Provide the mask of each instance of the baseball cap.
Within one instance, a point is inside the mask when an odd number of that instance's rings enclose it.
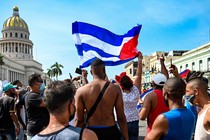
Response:
[[[153,78],[153,80],[156,85],[163,86],[165,84],[166,80],[167,80],[165,75],[160,73],[157,73]]]
[[[17,85],[13,85],[10,83],[6,83],[8,84],[3,85],[3,89],[5,92],[9,90],[10,89],[14,89],[18,86]]]

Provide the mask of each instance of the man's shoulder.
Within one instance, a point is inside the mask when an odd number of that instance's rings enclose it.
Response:
[[[155,92],[153,91],[151,91],[151,92],[147,94],[144,100],[153,101],[157,99],[157,96]]]
[[[33,136],[32,140],[41,140],[56,139],[61,139],[65,140],[66,139],[71,140],[72,138],[72,140],[76,138],[77,140],[80,136],[80,134],[81,128],[77,127],[74,127],[70,125],[62,129],[52,133],[48,134],[37,134],[34,138]]]
[[[166,114],[161,114],[159,115],[158,115],[155,121],[156,121],[156,122],[161,124],[162,123],[168,123],[168,121],[165,115]]]
[[[40,94],[36,93],[31,91],[31,92],[24,93],[26,94],[25,97],[30,98],[32,98],[42,96]]]
[[[0,101],[1,99],[3,103],[6,102],[10,102],[14,100],[15,99],[9,96],[2,96],[1,98],[0,96]]]

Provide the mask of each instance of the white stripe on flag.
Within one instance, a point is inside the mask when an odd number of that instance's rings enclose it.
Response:
[[[75,42],[75,44],[80,45],[83,43],[88,44],[89,44],[89,45],[102,50],[107,53],[110,54],[118,56],[120,55],[120,52],[124,44],[125,43],[129,41],[129,40],[133,38],[134,37],[127,37],[123,38],[122,44],[119,46],[114,46],[107,43],[103,41],[98,39],[93,36],[85,34],[75,33],[77,34],[73,34],[73,38]],[[111,60],[110,58],[107,60]]]
[[[83,51],[83,56],[80,56],[80,64],[82,64],[87,61],[91,59],[96,57],[102,60],[103,61],[111,61],[115,62],[121,60],[117,57],[111,57],[105,58],[107,57],[102,57],[95,51],[86,51],[88,52]]]

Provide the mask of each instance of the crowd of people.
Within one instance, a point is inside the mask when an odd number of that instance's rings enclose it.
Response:
[[[185,140],[205,140],[210,139],[210,97],[208,91],[208,79],[203,76],[205,72],[193,71],[188,73],[187,77],[180,77],[177,69],[175,65],[171,65],[169,71],[165,66],[163,56],[159,57],[161,66],[161,71],[154,76],[151,83],[152,90],[148,93],[144,95],[142,87],[142,62],[143,56],[141,52],[138,53],[138,64],[134,82],[125,72],[115,76],[115,80],[109,80],[106,74],[105,66],[103,61],[97,58],[91,63],[90,72],[93,77],[92,81],[88,82],[87,77],[88,73],[83,68],[81,76],[60,81],[54,81],[46,86],[39,74],[33,74],[28,77],[28,87],[24,88],[19,80],[14,81],[3,85],[4,94],[0,98],[0,140],[49,140],[119,140],[124,139],[127,140],[138,140],[139,134],[139,120],[147,120],[147,133],[144,140],[176,140],[180,139]],[[173,74],[173,78],[169,78],[169,73]]]

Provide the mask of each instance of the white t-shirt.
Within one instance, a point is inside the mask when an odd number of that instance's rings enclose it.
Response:
[[[139,120],[138,114],[139,112],[137,108],[137,104],[139,100],[140,96],[140,92],[136,86],[135,85],[131,88],[131,92],[129,93],[122,92],[123,98],[124,107],[124,111],[127,121],[127,122],[131,122],[134,121]]]
[[[196,126],[195,135],[195,139],[193,140],[209,140],[210,138],[210,132],[209,132],[205,129],[203,124],[204,118],[206,114],[207,111],[210,107],[208,107],[208,109],[207,107],[205,111],[204,111],[199,115],[198,116]]]

